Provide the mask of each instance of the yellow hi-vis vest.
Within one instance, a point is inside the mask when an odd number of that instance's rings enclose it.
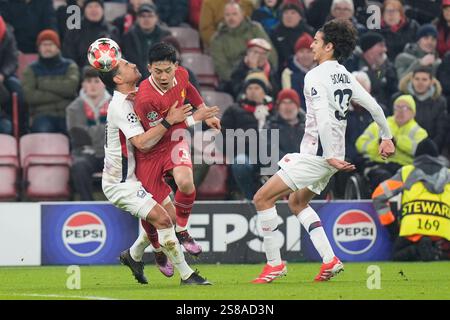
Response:
[[[418,181],[408,190],[403,190],[402,199],[402,206],[400,232],[400,236],[422,235],[429,236],[437,236],[450,240],[450,183],[447,183],[442,194],[435,194],[428,191],[422,181]],[[412,165],[402,167],[402,179],[405,183],[410,173],[416,168]]]

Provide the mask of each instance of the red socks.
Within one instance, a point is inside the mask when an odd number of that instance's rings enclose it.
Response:
[[[145,231],[154,249],[156,249],[160,248],[160,245],[158,239],[158,234],[156,228],[151,224],[144,220],[141,220],[141,224]]]
[[[188,222],[196,196],[196,191],[192,192],[191,194],[187,194],[183,193],[178,190],[175,195],[174,203],[176,210],[176,225],[181,228],[185,228]]]

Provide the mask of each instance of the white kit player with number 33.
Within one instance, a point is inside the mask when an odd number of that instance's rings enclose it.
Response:
[[[350,101],[355,101],[369,111],[380,128],[381,143],[379,149],[380,155],[385,159],[396,151],[392,141],[392,136],[382,109],[375,100],[339,62],[347,59],[356,46],[357,32],[349,21],[333,20],[323,26],[316,34],[311,46],[317,66],[306,74],[304,83],[304,92],[307,110],[304,136],[302,140],[299,153],[288,154],[279,161],[280,170],[255,194],[254,201],[263,233],[267,263],[262,272],[252,283],[268,283],[287,274],[286,264],[282,262],[275,235],[278,225],[278,217],[274,202],[283,197],[289,195],[289,208],[309,234],[312,242],[322,259],[323,263],[315,281],[326,281],[343,270],[343,264],[335,255],[322,226],[319,216],[308,204],[316,194],[320,194],[327,185],[331,177],[338,171],[351,171],[355,169],[354,165],[345,161],[345,132],[347,123],[346,118]]]

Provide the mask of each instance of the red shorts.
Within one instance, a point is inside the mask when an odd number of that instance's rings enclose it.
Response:
[[[192,165],[189,146],[184,140],[174,145],[171,151],[167,149],[163,151],[147,154],[144,158],[140,157],[136,158],[136,175],[147,192],[151,193],[156,202],[160,204],[168,197],[172,190],[168,184],[166,183],[164,178],[167,173],[174,168],[180,166],[189,166],[192,170]]]

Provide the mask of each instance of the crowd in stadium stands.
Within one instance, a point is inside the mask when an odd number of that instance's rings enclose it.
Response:
[[[223,134],[228,129],[253,129],[257,134],[263,129],[280,129],[279,157],[291,152],[298,152],[304,130],[306,109],[303,88],[304,75],[315,66],[310,46],[316,31],[328,20],[336,18],[350,19],[359,33],[358,47],[344,64],[381,105],[388,119],[397,147],[397,154],[386,162],[377,156],[378,130],[367,111],[355,103],[350,104],[346,141],[347,159],[356,165],[371,192],[383,180],[393,175],[400,166],[413,163],[415,150],[420,141],[428,136],[438,146],[441,160],[448,165],[450,153],[450,0],[378,0],[131,0],[0,0],[0,133],[13,135],[13,93],[17,94],[20,135],[39,132],[62,133],[70,138],[72,157],[72,186],[82,200],[93,200],[93,174],[102,170],[105,120],[110,95],[100,80],[96,71],[89,67],[86,54],[89,45],[98,38],[107,37],[119,42],[125,58],[137,65],[144,79],[150,75],[147,69],[147,52],[151,45],[162,40],[169,42],[177,49],[180,62],[189,71],[191,80],[200,92],[215,90],[229,96],[232,105],[221,105]],[[235,154],[228,171],[226,195],[222,199],[250,199],[267,177],[260,175],[261,159],[251,159],[248,146],[244,154]],[[188,55],[203,54],[212,60],[216,81],[205,83],[202,69],[192,63]],[[343,198],[349,174],[338,174],[322,196]],[[186,45],[187,38],[175,30],[193,28],[200,42],[197,49]],[[378,28],[373,28],[375,10],[367,10],[368,5],[378,6],[381,14]],[[196,184],[201,185],[207,178],[209,166],[205,165]],[[81,15],[78,28],[68,28],[77,24],[75,5]],[[270,134],[266,145],[269,150],[272,142]]]

